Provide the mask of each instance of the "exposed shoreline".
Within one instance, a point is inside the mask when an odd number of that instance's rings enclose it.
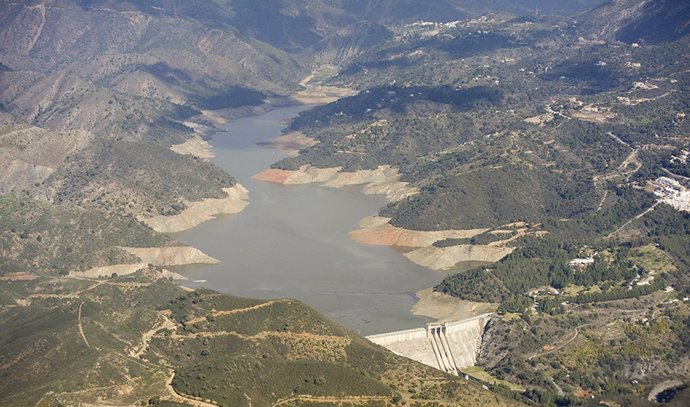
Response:
[[[186,230],[212,219],[220,215],[236,214],[242,211],[249,203],[248,190],[238,183],[232,187],[222,189],[228,195],[224,198],[209,198],[199,201],[185,202],[187,208],[177,215],[167,216],[161,215],[148,218],[142,217],[138,219],[159,233],[175,233]]]
[[[397,227],[389,223],[390,219],[373,215],[360,221],[360,229],[350,232],[350,238],[359,243],[415,249],[403,254],[411,261],[421,266],[435,270],[445,270],[465,261],[496,262],[511,252],[512,248],[501,246],[479,245],[461,245],[439,248],[433,246],[434,242],[446,239],[467,239],[490,230],[486,228],[464,230],[416,231]],[[362,193],[384,195],[390,203],[398,201],[418,193],[418,189],[400,180],[400,174],[397,168],[383,164],[375,169],[348,172],[342,171],[342,167],[322,168],[306,165],[296,170],[267,169],[253,176],[254,179],[286,185],[315,184],[322,187],[337,188],[348,186],[361,186]],[[234,188],[242,188],[238,191],[227,191],[228,198],[217,200],[209,199],[192,203],[183,213],[170,217],[154,217],[144,221],[156,230],[168,233],[189,229],[222,213],[239,213],[247,204],[247,191],[238,183]],[[465,301],[428,289],[416,293],[418,300],[411,311],[413,315],[425,316],[440,321],[456,320],[495,311],[497,305]],[[177,153],[190,154],[203,159],[210,159],[214,157],[211,144],[206,141],[213,129],[219,129],[228,122],[228,115],[217,112],[203,112],[201,124],[195,122],[189,123],[195,130],[195,135],[185,142],[171,147]],[[299,132],[289,132],[258,145],[276,150],[288,156],[298,155],[300,150],[311,147],[319,142]],[[305,89],[301,94],[284,100],[290,104],[319,104],[328,103],[355,92],[348,91],[335,98]],[[239,116],[250,116],[265,113],[278,105],[268,103],[258,107],[251,107],[247,109],[235,109]],[[151,260],[150,253],[127,251],[143,259]],[[158,266],[170,262],[154,256]],[[227,210],[219,209],[219,201],[229,204]]]
[[[299,84],[303,89],[288,97],[288,100],[307,105],[314,104],[326,104],[334,102],[341,98],[351,96],[358,92],[354,89],[323,85],[323,80],[333,76],[334,72],[337,73],[337,68],[330,66],[323,66],[318,68],[302,80]],[[323,71],[327,71],[330,69],[335,71],[329,74]]]
[[[480,234],[488,230],[488,228],[461,230],[419,231],[411,230],[392,225],[389,218],[375,215],[363,219],[360,223],[360,229],[351,232],[350,237],[354,240],[360,243],[373,245],[392,246],[396,246],[410,248],[421,248],[430,246],[437,241],[447,239],[466,239]]]
[[[447,239],[468,239],[490,230],[490,228],[482,228],[462,230],[419,231],[402,228],[392,225],[389,218],[378,216],[370,216],[360,221],[360,229],[350,232],[350,238],[361,244],[400,247],[414,249],[404,254],[410,261],[433,270],[447,270],[462,262],[477,262],[494,263],[513,252],[513,248],[500,243],[509,243],[510,240],[482,245],[461,244],[442,248],[432,246],[435,242]],[[400,180],[400,175],[397,168],[386,165],[382,165],[372,170],[363,170],[351,172],[342,171],[342,167],[320,168],[305,164],[297,170],[267,169],[253,176],[254,179],[286,185],[315,184],[322,187],[337,188],[354,185],[361,185],[363,194],[373,194],[384,195],[389,202],[395,202],[416,194],[419,190]],[[292,141],[292,137],[275,142],[279,146]],[[295,139],[305,142],[312,139],[303,136]]]
[[[470,262],[495,263],[514,251],[513,247],[502,246],[476,245],[462,244],[442,248],[431,246],[424,247],[405,253],[404,256],[418,265],[435,270],[445,270],[454,267],[457,263]]]
[[[466,319],[483,314],[495,312],[498,307],[498,304],[467,301],[442,293],[434,291],[433,288],[428,288],[414,293],[418,300],[411,310],[414,315],[426,316],[435,320],[435,322],[446,322]]]
[[[297,104],[310,105],[318,105],[331,103],[336,101],[341,98],[355,95],[357,91],[347,88],[341,88],[330,86],[317,85],[315,86],[309,86],[304,81],[300,84],[306,88],[288,97],[288,100],[297,102]]]
[[[268,141],[256,143],[257,145],[279,151],[283,153],[287,156],[297,156],[300,150],[313,146],[319,143],[318,141],[308,137],[301,132],[296,131],[287,133]]]
[[[389,218],[378,216],[372,216],[361,220],[360,229],[350,232],[350,237],[357,242],[364,244],[408,248],[413,249],[403,254],[403,255],[416,264],[434,270],[447,270],[460,263],[467,262],[475,262],[492,263],[498,261],[512,252],[513,248],[500,245],[478,245],[462,244],[440,248],[432,245],[436,242],[447,239],[468,239],[488,231],[488,228],[459,230],[421,231],[410,230],[392,225]]]
[[[165,247],[133,248],[135,247],[121,247],[119,248],[138,258],[140,262],[95,267],[85,271],[75,271],[68,273],[72,277],[82,277],[91,278],[108,277],[114,274],[119,275],[126,275],[135,273],[139,270],[148,268],[150,265],[164,267],[197,264],[218,264],[220,261],[204,253],[200,250],[196,248],[188,246],[169,246]],[[164,277],[170,277],[176,280],[187,280],[184,276],[167,270],[163,270]]]
[[[357,92],[351,89],[309,84],[315,74],[311,74],[299,83],[305,88],[288,96],[269,99],[257,106],[245,106],[215,110],[206,110],[182,124],[195,130],[193,136],[181,143],[173,145],[169,148],[178,154],[189,155],[206,160],[214,158],[213,146],[206,140],[211,140],[213,131],[221,131],[230,120],[265,114],[278,107],[327,104],[344,97],[353,95]],[[138,219],[160,233],[177,233],[194,227],[219,215],[234,214],[241,212],[248,204],[248,191],[238,182],[235,186],[223,189],[228,196],[220,199],[208,198],[200,201],[186,202],[187,208],[177,215],[167,216],[141,217]],[[261,144],[289,155],[296,155],[300,149],[319,143],[299,132],[283,134],[268,142]]]
[[[210,160],[215,157],[212,145],[208,142],[214,131],[221,131],[230,120],[264,114],[278,107],[297,105],[324,104],[332,102],[342,97],[353,95],[355,91],[348,89],[320,86],[311,86],[306,83],[311,76],[300,83],[305,89],[289,96],[270,99],[261,105],[206,111],[192,118],[183,124],[194,130],[193,136],[183,142],[169,147],[173,152],[183,155],[189,155],[205,160]],[[219,216],[240,213],[249,203],[249,191],[238,182],[234,186],[223,189],[227,196],[223,198],[208,198],[197,201],[185,201],[187,207],[178,214],[169,216],[139,217],[139,220],[158,232],[167,234],[182,232]],[[137,257],[140,261],[136,263],[117,264],[98,267],[79,272],[70,272],[70,276],[75,277],[97,278],[113,275],[126,275],[134,273],[151,265],[162,267],[198,264],[220,264],[219,260],[207,255],[197,248],[186,246],[143,248],[119,247],[123,250]],[[314,140],[299,133],[282,135],[266,145],[288,154],[296,154],[300,149],[316,144]],[[178,280],[186,280],[185,276],[163,269],[163,276]]]
[[[184,155],[188,154],[205,160],[209,160],[215,156],[212,147],[208,141],[204,140],[199,134],[195,133],[193,137],[182,143],[171,146],[170,149],[179,154]]]
[[[375,169],[354,171],[350,172],[342,171],[342,167],[320,168],[309,165],[305,165],[296,170],[267,169],[253,176],[254,179],[286,185],[316,184],[320,186],[332,188],[341,188],[347,186],[361,185],[363,194],[378,195],[384,195],[391,203],[419,193],[418,189],[410,186],[407,182],[400,181],[400,175],[397,168],[386,165],[379,166]]]

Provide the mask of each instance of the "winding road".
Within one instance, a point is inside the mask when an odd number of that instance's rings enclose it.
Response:
[[[81,302],[78,309],[78,326],[80,334],[83,340],[87,347],[91,347],[86,337],[85,336],[83,328],[81,319],[82,309],[84,302]]]

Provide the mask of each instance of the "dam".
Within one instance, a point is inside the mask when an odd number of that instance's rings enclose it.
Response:
[[[372,342],[384,347],[397,354],[417,361],[454,375],[459,375],[462,368],[473,366],[476,362],[484,329],[490,320],[493,314],[489,313],[462,320],[442,323],[430,323],[426,327],[399,331],[367,336],[366,338]]]

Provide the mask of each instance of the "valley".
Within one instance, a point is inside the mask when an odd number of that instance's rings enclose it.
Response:
[[[381,196],[361,194],[357,186],[342,188],[321,188],[310,185],[286,186],[256,180],[252,177],[282,157],[275,149],[258,145],[277,137],[287,121],[307,108],[298,106],[275,109],[268,114],[231,121],[223,132],[214,134],[210,140],[214,155],[213,162],[236,177],[249,191],[249,204],[239,215],[221,217],[186,231],[174,234],[175,240],[199,249],[222,262],[216,265],[195,265],[170,268],[189,279],[182,284],[191,287],[213,287],[226,293],[257,298],[294,298],[306,302],[333,320],[364,335],[422,326],[430,319],[412,316],[410,310],[414,304],[414,292],[434,285],[446,274],[418,267],[401,256],[399,250],[383,247],[363,246],[349,239],[348,232],[357,228],[359,220],[376,212],[386,201]]]
[[[454,406],[682,406],[690,399],[690,75],[690,5],[678,0],[481,1],[467,0],[381,0],[213,0],[24,0],[0,4],[0,300],[0,404],[14,406]]]

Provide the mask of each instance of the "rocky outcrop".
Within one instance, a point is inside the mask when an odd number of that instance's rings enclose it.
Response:
[[[398,169],[384,164],[374,169],[349,172],[342,171],[342,167],[320,168],[309,165],[305,165],[296,170],[268,169],[257,174],[253,178],[264,181],[278,183],[286,185],[294,185],[315,183],[325,187],[336,188],[354,185],[363,185],[363,192],[367,194],[383,194],[391,202],[397,201],[418,193],[418,189],[405,182],[400,181],[400,175]]]
[[[408,259],[421,266],[437,270],[442,270],[451,268],[461,262],[482,262],[491,263],[496,262],[511,253],[514,249],[510,247],[500,246],[478,245],[472,245],[464,244],[453,246],[440,248],[434,246],[430,246],[417,249],[404,254]]]
[[[201,201],[186,202],[187,208],[177,215],[167,216],[162,215],[149,218],[140,218],[140,220],[158,232],[167,233],[174,233],[189,229],[199,224],[212,219],[219,215],[240,213],[248,204],[248,190],[238,183],[232,187],[223,189],[227,193],[227,197],[216,199],[205,199]]]
[[[383,26],[369,21],[360,21],[356,23],[340,29],[332,33],[320,41],[312,47],[316,60],[320,62],[340,66],[348,66],[352,59],[371,46],[380,44],[393,37],[393,33]]]
[[[350,237],[354,240],[361,243],[373,245],[396,246],[416,248],[422,248],[431,246],[436,241],[448,239],[464,239],[473,237],[489,229],[452,230],[430,231],[420,231],[410,230],[395,226],[389,223],[390,218],[375,216],[371,216],[360,221],[360,229],[350,232]]]

